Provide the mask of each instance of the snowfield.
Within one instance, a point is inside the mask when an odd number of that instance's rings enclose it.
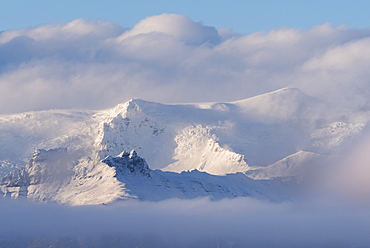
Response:
[[[135,199],[155,201],[172,198],[183,198],[188,199],[205,196],[218,199],[246,196],[278,202],[295,199],[295,186],[304,176],[306,170],[320,164],[325,159],[337,154],[362,134],[369,120],[369,113],[336,108],[309,96],[294,88],[284,88],[280,90],[239,101],[224,103],[163,104],[134,99],[110,109],[98,111],[72,111],[62,110],[34,112],[0,116],[0,141],[1,189],[5,196],[13,198],[23,197],[44,202],[56,202],[73,205],[107,204],[118,200]]]

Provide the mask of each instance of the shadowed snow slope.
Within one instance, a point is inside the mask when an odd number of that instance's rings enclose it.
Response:
[[[108,156],[100,162],[95,163],[88,159],[80,160],[76,166],[70,167],[74,162],[70,160],[66,149],[55,149],[53,150],[39,150],[34,153],[33,157],[25,167],[11,172],[4,177],[0,185],[5,196],[16,198],[23,196],[35,200],[45,202],[53,201],[66,204],[76,205],[106,204],[117,200],[128,199],[135,199],[155,201],[173,198],[180,198],[189,199],[207,196],[215,200],[245,196],[279,202],[293,198],[292,191],[287,187],[289,183],[278,180],[254,180],[241,173],[224,176],[217,176],[197,171],[179,173],[150,170],[145,160],[137,155],[133,149],[130,153],[123,152],[117,157]]]
[[[210,195],[216,199],[224,197],[246,195],[257,196],[256,190],[266,198],[276,200],[271,194],[271,190],[259,190],[266,184],[249,179],[246,175],[255,179],[270,179],[280,177],[299,177],[303,169],[317,163],[325,155],[335,154],[343,148],[351,145],[351,141],[362,133],[368,122],[369,112],[340,109],[326,104],[304,94],[298,89],[285,88],[274,92],[235,102],[167,105],[134,99],[110,109],[98,111],[46,111],[0,116],[0,167],[3,175],[2,188],[5,194],[15,197],[23,195],[36,200],[47,201],[52,200],[76,205],[106,203],[119,199],[136,198],[152,200],[174,197],[192,197]],[[124,151],[135,150],[147,161],[151,168],[169,172],[147,169],[150,176],[137,179],[135,175],[117,174],[116,157]],[[245,185],[253,185],[248,192],[238,189],[231,181]],[[39,183],[34,183],[31,179],[35,174],[39,175]],[[37,149],[31,162],[27,161]],[[45,152],[47,159],[39,160]],[[223,190],[217,191],[216,185],[220,185]],[[197,179],[184,180],[188,177]],[[231,173],[237,174],[224,176]]]

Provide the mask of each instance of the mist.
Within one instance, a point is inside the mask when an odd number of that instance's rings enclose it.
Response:
[[[2,247],[18,247],[49,247],[48,245],[55,247],[66,247],[67,243],[75,247],[368,247],[370,243],[370,220],[368,208],[351,207],[343,202],[304,201],[279,204],[254,200],[249,198],[238,198],[213,202],[206,198],[200,198],[193,200],[181,200],[175,199],[158,202],[146,202],[130,201],[101,206],[88,206],[72,207],[49,204],[45,205],[19,201],[1,200],[1,237]]]

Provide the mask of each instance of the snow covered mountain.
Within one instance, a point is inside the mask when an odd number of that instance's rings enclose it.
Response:
[[[108,156],[100,162],[96,163],[88,157],[76,163],[66,149],[59,148],[51,150],[37,150],[28,164],[24,167],[10,172],[2,180],[0,184],[4,195],[14,198],[25,197],[38,201],[47,202],[53,201],[65,204],[76,205],[105,204],[122,199],[135,199],[157,201],[172,198],[182,198],[189,199],[204,196],[208,196],[214,199],[232,198],[242,196],[247,196],[279,202],[293,198],[293,193],[288,186],[289,182],[283,182],[279,180],[254,180],[241,173],[217,176],[195,170],[188,172],[177,173],[158,170],[151,170],[144,159],[138,156],[135,150],[129,152],[123,152],[116,157]]]
[[[369,113],[335,108],[306,95],[297,89],[284,88],[280,90],[240,101],[227,103],[210,103],[169,105],[133,99],[112,109],[97,111],[44,111],[0,116],[0,166],[3,178],[1,184],[2,192],[14,198],[23,196],[39,201],[54,201],[75,205],[108,203],[118,199],[137,198],[145,200],[159,200],[173,197],[190,198],[209,195],[215,199],[248,195],[278,201],[292,197],[285,183],[277,178],[299,177],[302,170],[349,145],[351,141],[362,133],[369,120]],[[140,157],[145,158],[152,170]],[[130,154],[121,151],[137,151]]]

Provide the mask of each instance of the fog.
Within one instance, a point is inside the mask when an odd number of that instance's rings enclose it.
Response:
[[[31,247],[48,247],[53,244],[53,247],[66,247],[66,244],[73,244],[72,247],[126,247],[368,247],[370,243],[370,217],[368,208],[351,207],[341,202],[319,201],[304,201],[280,204],[259,201],[247,198],[241,198],[213,202],[205,198],[191,200],[179,200],[175,199],[159,202],[143,202],[131,201],[102,206],[90,206],[72,207],[49,204],[45,205],[19,201],[1,200],[1,236],[2,248],[8,244],[12,247],[21,247],[27,245]]]
[[[369,77],[369,29],[350,29],[343,26],[334,27],[328,23],[307,29],[283,28],[243,35],[228,28],[217,29],[194,21],[184,16],[171,14],[165,14],[146,18],[130,29],[109,22],[78,19],[66,24],[52,24],[31,28],[0,32],[0,113],[10,113],[57,108],[100,109],[110,107],[134,98],[170,103],[176,102],[230,101],[243,99],[285,87],[296,87],[309,95],[338,106],[364,109],[368,109]]]

